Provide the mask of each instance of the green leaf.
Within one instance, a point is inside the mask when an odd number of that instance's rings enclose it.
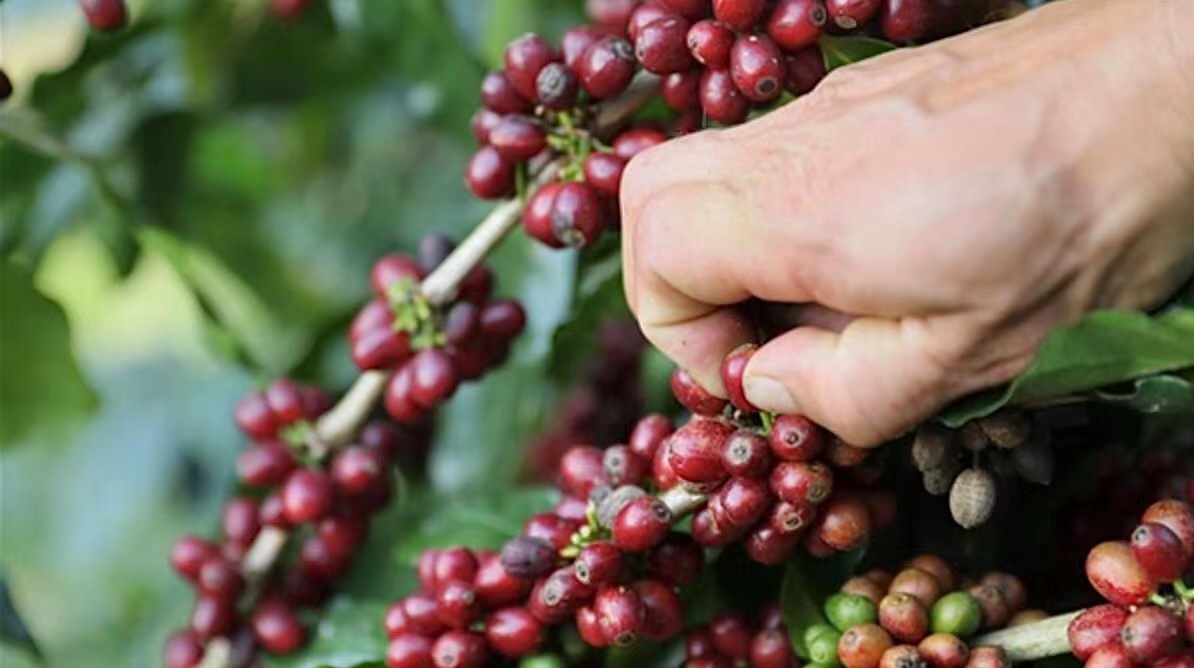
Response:
[[[487,495],[465,494],[455,499],[447,501],[436,499],[424,504],[421,521],[417,531],[411,531],[398,547],[399,560],[405,565],[414,567],[420,553],[427,549],[463,545],[473,549],[499,549],[506,541],[520,533],[525,522],[531,515],[550,510],[559,495],[554,489],[545,486],[506,490],[499,494]]]
[[[312,639],[299,653],[286,657],[269,657],[266,665],[278,668],[362,668],[366,666],[382,666],[387,645],[381,624],[388,602],[355,599],[341,596],[332,601],[322,615],[312,635]]]
[[[1127,310],[1105,310],[1092,312],[1076,324],[1053,333],[1043,344],[1028,369],[1008,385],[962,399],[946,410],[939,419],[948,426],[957,427],[972,419],[988,415],[1006,405],[1049,400],[1155,374],[1194,367],[1194,307],[1174,307],[1156,315]]]
[[[1133,380],[1125,392],[1116,387],[1093,392],[1094,397],[1101,402],[1117,404],[1145,414],[1186,415],[1194,415],[1194,384],[1189,379],[1176,375],[1162,374]]]
[[[32,635],[13,602],[7,581],[4,577],[0,577],[0,642],[20,647],[39,659],[42,655]]]
[[[551,352],[548,364],[549,373],[556,382],[563,382],[573,378],[590,361],[600,323],[608,319],[629,316],[623,290],[619,256],[615,254],[587,267],[581,275],[574,298],[574,307],[569,320],[556,329],[552,337]]]
[[[894,44],[874,38],[855,36],[841,36],[823,35],[819,40],[827,71],[831,71],[839,67],[846,66],[887,52],[897,48]]]
[[[59,436],[96,408],[97,400],[76,364],[72,352],[67,320],[60,307],[34,288],[30,274],[9,261],[3,261],[0,279],[0,404],[3,408],[3,417],[0,421],[0,448],[35,438]]]
[[[841,583],[851,576],[866,552],[866,546],[853,551],[824,559],[817,559],[804,555],[789,561],[786,566],[781,591],[781,601],[785,622],[793,648],[799,656],[808,659],[808,653],[803,637],[805,632],[810,626],[827,623],[822,610],[824,600],[839,589]]]

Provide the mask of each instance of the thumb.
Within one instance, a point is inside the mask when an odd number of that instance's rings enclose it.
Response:
[[[803,414],[854,446],[872,446],[894,437],[928,417],[950,399],[949,374],[932,350],[935,342],[916,321],[862,318],[852,321],[839,333],[811,327],[798,327],[762,346],[753,356],[744,373],[744,389],[749,400],[759,408],[783,414]]]

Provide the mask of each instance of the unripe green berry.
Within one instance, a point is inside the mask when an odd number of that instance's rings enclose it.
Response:
[[[864,596],[845,593],[838,593],[829,597],[824,604],[824,610],[826,617],[837,630],[843,632],[856,625],[875,623],[878,617],[876,604]]]
[[[565,668],[566,664],[560,656],[553,654],[540,654],[523,658],[519,661],[518,668]]]
[[[825,625],[818,634],[806,634],[806,645],[810,660],[815,663],[836,666],[840,665],[837,655],[837,647],[841,634],[831,627]]]
[[[961,638],[971,637],[979,629],[982,619],[982,612],[978,601],[970,594],[958,591],[946,595],[939,599],[933,606],[930,613],[930,628],[933,633],[950,633]]]

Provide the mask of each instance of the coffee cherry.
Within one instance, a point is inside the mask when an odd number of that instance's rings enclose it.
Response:
[[[1006,625],[1011,614],[1010,609],[998,588],[990,585],[975,585],[966,591],[976,599],[980,607],[983,628],[991,629],[1000,628]]]
[[[483,199],[499,199],[513,194],[515,183],[515,164],[502,156],[500,152],[492,146],[484,146],[479,149],[470,160],[466,168],[466,182],[471,192],[477,197]]]
[[[640,598],[633,588],[621,585],[606,585],[599,589],[592,604],[602,635],[614,646],[625,647],[634,643],[641,635],[645,626],[645,609]]]
[[[911,594],[917,598],[926,606],[931,607],[941,596],[942,590],[939,581],[929,572],[916,568],[906,568],[898,573],[891,581],[888,592],[899,592]]]
[[[437,613],[441,621],[448,627],[458,629],[467,629],[473,621],[479,614],[481,610],[475,591],[470,583],[460,580],[449,580],[438,587],[436,594]]]
[[[955,635],[947,633],[935,633],[923,639],[917,646],[919,654],[930,668],[964,668],[969,657],[969,649],[966,643]]]
[[[498,299],[489,302],[480,310],[479,324],[482,334],[488,337],[508,340],[513,338],[525,329],[527,317],[524,309],[517,301],[506,299]]]
[[[551,217],[552,231],[556,239],[565,246],[579,248],[589,245],[599,237],[604,228],[602,204],[595,190],[584,183],[572,182],[562,185],[552,203]]]
[[[730,422],[715,418],[698,418],[691,420],[679,429],[668,438],[666,451],[670,466],[681,479],[695,485],[715,485],[728,477],[721,455],[725,442],[736,428]]]
[[[1163,525],[1170,529],[1179,539],[1185,548],[1185,554],[1187,559],[1194,557],[1194,508],[1189,504],[1176,500],[1169,499],[1156,502],[1147,508],[1141,517],[1141,523],[1154,523]]]
[[[236,565],[221,555],[206,559],[199,571],[196,583],[199,590],[202,594],[221,600],[234,603],[244,591],[246,584]]]
[[[429,668],[433,665],[431,652],[432,648],[432,639],[412,633],[405,633],[391,639],[386,652],[386,662],[387,668]]]
[[[777,417],[773,425],[769,440],[772,451],[778,459],[788,462],[807,462],[816,458],[824,449],[827,439],[826,432],[804,416],[794,415],[782,415]]]
[[[566,495],[562,495],[553,508],[551,512],[562,519],[580,522],[586,521],[588,516],[588,505],[587,501],[578,497]]]
[[[916,556],[907,562],[905,568],[917,568],[927,572],[934,576],[943,592],[954,590],[955,582],[953,571],[947,562],[939,556],[927,553]]]
[[[1175,653],[1180,647],[1183,635],[1182,622],[1174,613],[1164,608],[1149,605],[1142,607],[1131,613],[1125,621],[1120,634],[1120,640],[1129,658],[1138,664],[1147,664]]]
[[[1009,668],[1011,664],[1002,648],[990,646],[980,646],[972,649],[967,664],[967,668]]]
[[[605,635],[599,623],[597,614],[591,607],[585,606],[576,611],[575,622],[579,635],[582,641],[594,648],[603,648],[609,646],[609,640]]]
[[[615,445],[606,449],[603,454],[603,466],[605,477],[611,486],[638,485],[644,481],[648,471],[649,463],[635,454],[626,445]]]
[[[886,592],[890,587],[894,581],[894,575],[887,571],[881,568],[874,568],[863,573],[863,577],[875,583]]]
[[[905,643],[917,643],[929,634],[929,613],[923,604],[915,597],[909,594],[897,592],[886,595],[878,605],[879,624],[897,641]]]
[[[701,19],[709,14],[710,9],[708,0],[659,0],[661,5],[667,9],[688,19],[693,20]]]
[[[675,486],[681,482],[678,476],[670,464],[667,443],[665,440],[664,446],[657,449],[655,456],[652,461],[651,479],[654,485],[660,490],[666,490]]]
[[[873,19],[878,13],[881,0],[826,0],[827,8],[829,17],[836,26],[845,30],[852,30]]]
[[[612,196],[618,196],[622,176],[625,166],[625,161],[611,153],[597,151],[589,154],[582,165],[586,183],[601,194]]]
[[[537,582],[529,597],[528,609],[537,619],[547,624],[557,624],[573,616],[578,609],[592,600],[594,589],[576,580],[573,567],[569,566],[555,570],[545,579]]]
[[[555,198],[564,184],[552,182],[544,185],[537,189],[530,197],[523,213],[523,227],[527,234],[533,238],[553,248],[562,248],[563,244],[556,238],[553,230],[551,217]]]
[[[1194,605],[1188,605],[1186,614],[1184,620],[1185,633],[1187,641],[1194,642]]]
[[[572,70],[562,62],[552,62],[544,66],[540,71],[536,80],[537,98],[544,107],[554,110],[565,110],[574,107],[579,89],[579,80]]]
[[[1021,611],[1027,603],[1027,592],[1025,586],[1016,576],[999,572],[986,573],[980,580],[978,584],[994,586],[998,589],[1012,611]]]
[[[533,581],[528,577],[516,577],[507,571],[500,556],[492,556],[481,559],[481,563],[473,582],[473,586],[478,600],[486,609],[494,609],[520,602],[526,598],[533,586]],[[554,551],[547,547],[548,557],[543,566],[540,574],[546,574],[553,564],[555,556]],[[537,546],[543,547],[544,543],[536,541]],[[535,540],[533,539],[513,539],[517,540]]]
[[[810,506],[793,504],[783,501],[773,504],[766,524],[779,534],[784,536],[795,535],[807,527],[811,526],[817,515],[816,509]]]
[[[1155,668],[1194,668],[1194,653],[1187,652],[1183,654],[1167,657],[1157,661],[1152,664]],[[1130,660],[1127,659],[1125,653],[1125,662],[1130,664]]]
[[[671,390],[676,399],[688,410],[698,415],[711,416],[720,415],[728,402],[711,394],[697,383],[687,372],[681,369],[675,369],[670,378],[670,384]]]
[[[646,496],[646,492],[640,487],[627,485],[615,489],[606,494],[598,494],[603,488],[597,488],[591,498],[596,505],[596,515],[599,526],[611,529],[618,515],[630,502]]]
[[[767,33],[778,46],[787,51],[796,51],[815,45],[828,19],[828,15],[823,0],[778,0],[767,21],[766,27]]]
[[[427,590],[434,590],[436,586],[436,580],[435,567],[440,551],[435,549],[428,549],[421,552],[417,560],[416,567],[417,578],[422,589]]]
[[[634,50],[630,42],[620,37],[606,36],[597,41],[586,50],[578,66],[581,85],[588,94],[596,99],[604,99],[618,94],[626,89],[634,75],[635,65]]]
[[[503,158],[514,163],[527,161],[542,151],[547,147],[547,135],[543,128],[529,116],[512,114],[503,117],[489,133],[489,142]]]
[[[292,609],[283,603],[277,602],[267,602],[258,606],[253,616],[252,627],[254,638],[265,650],[271,653],[281,655],[294,653],[301,647],[305,640],[304,628]]]
[[[749,101],[735,85],[728,69],[707,69],[701,74],[700,89],[701,107],[707,117],[713,121],[727,125],[737,124],[745,120],[749,110]]]
[[[247,485],[263,487],[276,485],[282,482],[298,465],[289,450],[283,443],[276,441],[269,441],[261,444],[254,445],[242,452],[238,457],[236,466],[238,475]]]
[[[575,577],[583,584],[594,587],[611,583],[617,581],[623,573],[624,560],[622,551],[611,543],[603,541],[599,541],[590,544],[582,549],[575,559],[573,565]]]
[[[591,446],[575,446],[567,451],[560,460],[559,471],[562,488],[569,493],[584,498],[588,497],[594,486],[606,483],[603,456],[603,452],[598,448]]]
[[[671,532],[661,543],[653,548],[648,556],[648,569],[652,577],[675,586],[690,585],[698,580],[704,565],[704,552],[700,545],[687,533]]]
[[[504,116],[486,108],[480,108],[475,112],[470,121],[470,128],[474,138],[478,146],[482,146],[489,143],[489,135],[491,131]]]
[[[700,104],[699,91],[699,72],[695,70],[687,70],[666,75],[660,79],[659,89],[661,98],[672,108],[678,111],[686,111],[699,109]]]
[[[1125,541],[1104,542],[1089,551],[1085,564],[1086,574],[1092,585],[1105,600],[1120,605],[1136,605],[1145,602],[1152,591],[1154,583],[1135,558],[1130,547]]]
[[[586,50],[606,34],[602,30],[589,26],[576,26],[564,32],[560,40],[560,50],[565,66],[575,73],[578,69],[581,58]]]
[[[235,629],[238,620],[236,610],[233,603],[224,599],[205,595],[201,595],[197,601],[191,617],[191,628],[201,643],[216,637],[226,635]]]
[[[412,396],[416,404],[425,409],[430,410],[453,395],[460,383],[460,376],[453,358],[441,348],[427,348],[419,352],[413,357],[408,365],[412,370],[413,375]]]
[[[657,21],[669,18],[679,18],[678,14],[671,11],[661,3],[655,2],[646,2],[640,4],[632,13],[627,24],[625,33],[631,42],[635,42],[643,29],[648,25]]]
[[[754,344],[743,344],[726,355],[721,366],[721,378],[729,396],[730,402],[736,409],[746,412],[755,412],[759,410],[747,400],[743,385],[743,376],[747,363],[759,347]]]
[[[635,38],[635,55],[643,68],[653,73],[663,75],[685,71],[692,67],[693,60],[686,43],[687,35],[690,28],[689,22],[680,16],[671,16],[657,19],[639,29]]]
[[[178,575],[187,580],[194,582],[198,580],[200,571],[208,560],[219,556],[220,552],[218,547],[209,541],[193,536],[184,536],[176,541],[171,552],[170,559],[172,567]]]
[[[869,536],[871,528],[869,512],[866,506],[857,496],[835,496],[822,509],[817,532],[817,536],[828,545],[838,551],[849,551],[863,544]]]
[[[79,0],[80,6],[88,22],[93,29],[103,31],[110,31],[119,29],[125,26],[128,18],[124,0]]]
[[[819,462],[780,462],[772,471],[769,480],[770,487],[773,493],[782,500],[797,506],[815,507],[825,501],[833,490],[833,474],[830,468]]]
[[[663,415],[655,413],[641,418],[636,424],[628,440],[628,444],[631,450],[646,461],[652,461],[663,442],[675,429],[670,419]]]
[[[234,418],[238,428],[253,440],[265,440],[274,439],[280,426],[263,393],[256,392],[247,395],[239,401],[234,411]]]
[[[730,72],[735,85],[747,99],[756,102],[769,102],[777,98],[782,92],[785,78],[783,55],[778,46],[767,35],[742,35],[736,39],[731,51]]]
[[[883,34],[889,41],[897,43],[908,43],[922,40],[933,28],[933,5],[931,0],[883,0],[881,8],[881,27]]]
[[[200,664],[204,654],[204,649],[198,637],[193,631],[181,630],[173,633],[168,637],[163,653],[163,663],[166,668],[194,668]]]
[[[509,42],[504,52],[505,73],[511,85],[518,94],[529,100],[537,100],[537,79],[542,69],[557,57],[550,43],[542,36],[532,33],[527,33]]]
[[[366,494],[380,485],[386,484],[386,463],[377,452],[360,446],[348,447],[336,455],[332,462],[330,469],[332,481],[338,489],[347,494]]]
[[[774,629],[761,631],[754,636],[751,643],[749,658],[751,666],[758,668],[792,668],[797,665],[796,658],[785,632]]]
[[[484,638],[479,634],[456,630],[443,633],[433,644],[431,650],[432,663],[437,668],[481,668],[487,664],[487,648]]]
[[[327,475],[321,471],[310,469],[298,469],[288,477],[282,490],[282,499],[287,519],[294,525],[316,522],[329,515],[333,508],[334,496],[333,484]]]
[[[749,623],[742,615],[731,612],[723,612],[712,619],[708,626],[714,648],[722,654],[734,660],[743,661],[749,658],[750,648],[753,632]]]
[[[1120,633],[1128,617],[1128,612],[1117,605],[1104,604],[1087,609],[1074,618],[1067,627],[1067,636],[1073,655],[1084,662],[1100,648],[1112,644],[1118,644]]]
[[[877,623],[879,619],[879,609],[874,602],[865,597],[846,593],[832,594],[825,602],[824,607],[825,616],[832,625],[841,632],[858,625]]]
[[[893,645],[891,637],[880,626],[873,624],[867,624],[854,627],[842,634],[837,646],[837,655],[842,664],[847,668],[878,668],[883,654]]]
[[[623,550],[631,552],[645,551],[660,543],[666,537],[673,519],[670,509],[659,499],[652,497],[641,497],[627,504],[616,517],[612,529],[613,543]]]
[[[317,534],[309,537],[302,543],[299,552],[299,563],[304,571],[314,577],[324,580],[330,580],[336,577],[346,569],[349,563],[351,555],[335,550],[321,536]]]
[[[710,68],[728,68],[730,60],[730,52],[735,39],[735,33],[723,24],[716,21],[706,19],[694,23],[690,28],[686,37],[686,44],[694,59]]]
[[[885,651],[880,660],[880,668],[924,668],[928,665],[919,654],[917,647],[912,645],[896,645]]]
[[[438,607],[434,595],[428,592],[417,592],[406,597],[402,602],[402,608],[411,632],[427,636],[434,636],[444,631],[444,626],[438,615]]]
[[[653,147],[662,144],[668,140],[668,135],[651,127],[639,127],[625,131],[615,139],[612,147],[615,155],[627,162],[640,153]]]
[[[683,628],[684,605],[673,589],[660,581],[647,579],[635,582],[632,586],[642,603],[644,611],[644,624],[641,635],[648,640],[664,640],[676,636]]]
[[[823,665],[838,665],[837,648],[843,634],[827,624],[814,624],[805,629],[803,639],[809,658],[813,663]]]
[[[745,550],[748,556],[753,560],[764,565],[777,565],[786,561],[791,557],[799,544],[800,532],[787,534],[776,531],[771,524],[762,524],[753,529],[746,537]]]
[[[840,591],[845,594],[851,594],[864,597],[876,604],[882,599],[886,592],[886,589],[870,579],[862,576],[857,576],[849,579],[841,586]]]
[[[507,658],[516,659],[538,652],[544,641],[544,631],[542,623],[538,620],[524,607],[510,607],[493,612],[486,620],[485,629],[485,638],[490,647],[499,654]]]
[[[827,72],[822,54],[819,47],[815,45],[793,53],[785,54],[785,89],[794,96],[800,96],[812,91],[821,80],[826,76]]]
[[[472,582],[479,568],[478,560],[472,551],[463,547],[452,547],[438,552],[434,560],[432,580],[432,588],[438,591],[452,581]]]
[[[977,599],[967,592],[952,592],[941,597],[934,602],[930,610],[930,628],[933,633],[947,633],[963,638],[971,637],[979,628],[982,622],[982,609]],[[911,594],[924,602],[919,596],[924,596],[929,589],[923,582],[923,578],[918,575],[904,575],[909,574],[924,573],[924,571],[903,571],[893,583],[892,590],[895,591],[897,583],[905,589],[922,591],[921,595]]]
[[[771,472],[772,460],[768,439],[753,430],[744,428],[734,431],[725,442],[721,453],[722,463],[728,473],[733,476],[746,477],[762,477]]]
[[[585,12],[590,21],[606,32],[624,33],[626,29],[629,18],[639,4],[638,0],[585,0]]]
[[[1088,658],[1084,664],[1085,668],[1130,668],[1134,665],[1122,645],[1116,644],[1109,644],[1098,649]],[[1161,666],[1160,661],[1153,664],[1153,666]]]
[[[765,0],[713,0],[713,14],[716,19],[734,30],[741,32],[746,32],[752,29],[763,17],[767,4]]]
[[[719,488],[710,496],[708,506],[716,523],[734,532],[741,532],[758,522],[770,508],[773,498],[765,482],[754,479],[736,477],[729,480]]]
[[[410,631],[410,625],[403,607],[403,601],[399,600],[391,605],[387,610],[383,618],[383,628],[388,638],[393,639]]]

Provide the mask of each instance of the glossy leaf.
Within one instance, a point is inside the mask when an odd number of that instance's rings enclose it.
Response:
[[[818,40],[825,63],[826,70],[831,71],[839,67],[845,66],[879,55],[895,49],[895,45],[885,41],[869,37],[824,35]]]
[[[19,647],[36,657],[41,657],[41,653],[33,637],[21,616],[12,598],[7,579],[0,577],[0,643],[5,643]]]
[[[363,668],[367,666],[382,666],[387,643],[380,622],[389,603],[379,601],[354,599],[341,596],[334,599],[328,606],[311,635],[310,642],[299,652],[289,657],[270,657],[266,664],[278,668]]]
[[[549,511],[557,498],[557,493],[549,487],[531,487],[519,489],[511,489],[498,494],[466,494],[454,499],[433,501],[425,505],[420,518],[415,518],[419,530],[410,532],[398,547],[399,561],[409,567],[415,564],[420,553],[426,549],[465,545],[473,549],[498,549],[508,540],[519,534],[526,519],[533,514]]]

